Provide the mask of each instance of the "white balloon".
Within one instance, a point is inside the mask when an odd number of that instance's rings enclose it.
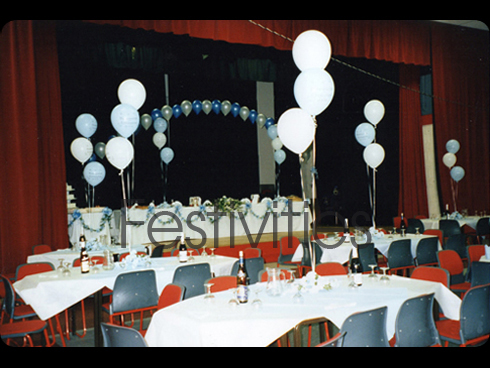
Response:
[[[109,162],[115,167],[121,170],[125,169],[129,165],[133,159],[134,155],[134,150],[133,146],[130,141],[125,138],[119,137],[111,138],[106,145],[106,156]]]
[[[280,165],[285,161],[286,157],[286,153],[281,149],[280,149],[274,152],[274,158],[276,163]]]
[[[457,162],[457,158],[455,154],[448,152],[443,157],[443,161],[444,165],[448,167],[448,168],[452,168],[456,163]]]
[[[372,124],[376,126],[382,119],[384,117],[385,111],[384,105],[378,100],[373,100],[368,102],[365,106],[364,110],[364,114],[367,120]]]
[[[300,108],[292,108],[283,113],[279,119],[278,124],[278,135],[283,144],[290,150],[298,154],[303,153],[310,145],[314,139],[316,127],[312,116],[304,110]]]
[[[333,98],[335,90],[334,82],[329,73],[321,69],[309,69],[302,72],[297,78],[294,85],[294,96],[299,106],[313,116],[319,115],[321,113],[329,106]]]
[[[271,143],[272,147],[275,151],[280,150],[283,146],[283,144],[279,137],[275,137],[277,138],[273,139]]]
[[[77,160],[83,164],[92,156],[93,152],[93,146],[91,142],[86,138],[79,137],[72,141],[70,148],[72,154]]]
[[[154,145],[160,149],[166,145],[167,139],[166,137],[163,133],[159,132],[158,132],[153,135],[153,141]]]
[[[123,104],[128,104],[133,106],[137,110],[143,105],[146,99],[146,91],[142,83],[137,80],[133,79],[127,79],[121,83],[118,89],[118,97],[122,105]]]
[[[116,131],[123,137],[127,138],[133,134],[137,129],[140,123],[140,119],[139,114],[136,108],[131,105],[127,104],[122,104],[115,106],[111,113],[111,122]]]
[[[363,157],[365,161],[370,167],[374,169],[378,167],[383,161],[385,157],[385,152],[383,148],[380,144],[376,143],[374,143],[369,145],[365,148],[363,153]]]
[[[97,121],[93,115],[86,113],[79,115],[76,120],[76,128],[80,134],[86,138],[89,138],[96,132],[97,128]]]
[[[313,68],[325,69],[331,57],[331,44],[327,37],[321,32],[314,30],[310,30],[302,33],[295,40],[292,51],[293,59],[297,67],[302,71]]]
[[[106,171],[104,167],[101,163],[96,161],[92,161],[86,165],[83,171],[83,174],[86,181],[91,185],[95,187],[96,186],[101,183],[104,179],[106,174]]]
[[[362,123],[360,124],[359,124],[355,131],[355,137],[358,142],[359,143],[365,147],[372,143],[375,137],[375,131],[374,126],[368,123]]]

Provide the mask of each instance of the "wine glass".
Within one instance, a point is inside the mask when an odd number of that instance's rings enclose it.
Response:
[[[211,252],[210,258],[211,257],[213,258],[216,257],[214,253],[215,248],[210,248]]]
[[[99,273],[100,269],[97,266],[98,259],[92,257],[91,259],[90,257],[91,267],[91,272],[95,274]]]
[[[202,248],[201,256],[204,257],[208,256],[208,255],[205,249],[206,248],[205,244]]]
[[[228,305],[232,307],[235,307],[239,305],[239,303],[237,299],[237,292],[238,288],[234,288],[233,290],[233,294],[232,298],[228,301]]]
[[[371,274],[367,277],[372,279],[374,280],[377,279],[377,275],[374,272],[374,268],[378,266],[375,264],[369,264],[369,266],[371,269]]]
[[[351,272],[349,272],[349,279],[351,280],[349,284],[348,285],[349,288],[357,288],[358,286],[356,282],[355,281],[354,274]],[[357,269],[359,265],[358,264],[354,264],[355,269],[357,274]]]
[[[64,267],[64,259],[58,259],[60,263],[61,264],[57,267],[57,271],[61,274],[62,274]]]
[[[211,287],[215,284],[211,283],[205,283],[204,285],[206,288],[206,293],[205,298],[204,296],[205,301],[210,301],[215,298],[214,294],[212,294],[211,289]]]
[[[419,236],[421,235],[419,231],[420,229],[421,228],[417,227],[415,228],[416,232],[416,234],[414,235]]]
[[[193,256],[194,250],[189,250],[187,251],[188,255],[188,262],[193,262],[195,260]]]
[[[301,289],[304,287],[300,284],[298,284],[297,287],[297,291],[295,295],[293,297],[293,302],[296,304],[302,304],[303,302],[303,297],[301,293]]]
[[[255,287],[254,291],[254,295],[255,295],[254,299],[252,302],[252,306],[257,307],[255,308],[259,308],[262,306],[262,302],[259,297],[259,293],[263,290],[262,289],[261,287]]]
[[[388,267],[381,267],[381,269],[383,272],[383,276],[381,276],[380,281],[387,282],[391,281],[390,280],[387,274],[386,275],[386,271],[390,268]]]
[[[71,272],[69,268],[70,263],[69,262],[65,262],[65,264],[61,272],[63,277],[69,277],[71,276]]]

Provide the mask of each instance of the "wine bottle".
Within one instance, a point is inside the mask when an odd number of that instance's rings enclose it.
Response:
[[[180,263],[184,263],[187,262],[188,259],[187,250],[185,243],[185,238],[183,232],[181,235],[181,240],[179,248],[179,259]]]
[[[244,260],[243,251],[239,251],[239,266],[237,274],[237,298],[240,303],[248,303],[248,280],[247,273],[245,267]]]
[[[357,286],[361,286],[362,284],[362,271],[363,273],[362,265],[359,258],[358,254],[358,250],[357,246],[353,244],[352,249],[352,257],[350,263],[350,269],[353,276],[354,282]]]
[[[90,269],[88,251],[87,253],[86,246],[86,240],[84,235],[82,230],[82,232],[79,239],[80,253],[80,261],[81,273],[84,274],[89,273]]]
[[[350,243],[350,234],[348,222],[348,219],[345,219],[344,226],[344,238],[345,236],[344,242],[346,243]]]
[[[404,236],[406,231],[406,227],[404,218],[404,214],[402,212],[401,214],[401,220],[400,227],[400,231],[402,235],[403,236]]]
[[[446,219],[449,219],[450,218],[449,205],[450,204],[446,204],[446,212],[445,210]]]

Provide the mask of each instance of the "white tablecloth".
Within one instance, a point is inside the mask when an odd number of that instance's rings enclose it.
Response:
[[[126,240],[132,244],[145,244],[153,242],[148,233],[153,228],[152,235],[156,242],[176,240],[184,232],[186,237],[193,239],[202,239],[204,235],[208,239],[223,237],[240,236],[251,234],[294,231],[304,231],[306,221],[306,233],[310,228],[311,216],[308,208],[304,209],[304,202],[293,202],[292,209],[296,215],[292,216],[286,215],[288,208],[286,199],[276,202],[276,209],[273,201],[267,200],[254,204],[250,204],[242,211],[243,217],[236,213],[218,218],[210,213],[215,210],[211,207],[189,207],[178,205],[168,207],[143,209],[131,208],[128,212],[128,220],[132,222],[138,221],[143,224],[126,224]],[[161,216],[156,216],[154,221],[151,225],[152,218],[160,212]],[[124,231],[122,224],[120,232]],[[193,243],[198,244],[198,240]]]
[[[105,287],[112,289],[116,278],[119,274],[133,270],[122,269],[117,262],[116,267],[110,271],[101,271],[96,274],[91,273],[82,275],[79,267],[71,268],[71,277],[64,278],[55,271],[27,276],[21,280],[14,283],[15,290],[27,304],[31,306],[42,320],[46,320],[50,318],[89,296]],[[166,257],[164,258],[152,258],[150,268],[156,271],[158,293],[160,293],[167,284],[172,282],[175,269],[182,265],[176,257]],[[194,263],[209,263],[212,271],[217,276],[230,274],[232,266],[236,259],[231,257],[218,256],[212,257],[206,257],[196,256]]]
[[[72,245],[78,246],[78,244],[83,224],[85,225],[84,232],[87,241],[94,239],[101,241],[104,235],[107,242],[106,244],[110,244],[111,240],[111,236],[118,238],[119,234],[113,213],[110,217],[109,222],[103,221],[104,213],[100,212],[96,212],[94,213],[82,213],[80,218],[74,219],[72,214],[68,214],[68,230],[69,240]],[[100,211],[102,209],[96,209]]]
[[[329,238],[325,239],[320,239],[317,241],[320,246],[322,242],[327,245],[324,247],[321,246],[322,252],[320,263],[333,262],[346,263],[349,259],[349,254],[352,249],[352,243],[343,243],[333,248],[332,248],[336,243],[340,242],[340,238],[336,240],[333,238]],[[416,248],[420,240],[424,238],[435,237],[431,235],[421,235],[407,234],[404,238],[400,235],[388,235],[386,234],[380,238],[371,237],[371,241],[375,246],[384,256],[386,256],[391,243],[396,240],[409,239],[411,242],[411,251],[414,259],[416,256]],[[303,256],[303,247],[298,246],[292,259],[293,262],[300,262]],[[442,250],[441,244],[438,242],[439,250]],[[359,241],[359,244],[363,244],[363,241]]]
[[[476,226],[478,221],[481,217],[477,216],[468,216],[461,219],[456,219],[461,227],[465,225],[467,225],[472,228],[476,230]],[[439,229],[439,221],[442,219],[446,219],[444,218],[439,218],[435,219],[421,219],[425,229]]]
[[[303,320],[323,316],[331,320],[338,328],[351,313],[373,309],[383,306],[388,306],[387,331],[389,339],[393,336],[396,316],[399,308],[406,299],[419,295],[434,292],[436,299],[440,304],[446,316],[452,319],[459,319],[460,299],[442,284],[394,276],[390,277],[391,281],[386,284],[378,281],[372,282],[364,275],[364,285],[356,290],[347,288],[347,276],[322,277],[318,280],[321,285],[329,281],[337,280],[334,289],[330,291],[322,290],[315,292],[301,291],[304,299],[303,304],[295,304],[292,297],[296,292],[293,288],[278,297],[269,297],[265,291],[266,283],[252,285],[248,304],[232,307],[227,304],[232,295],[231,291],[216,293],[214,301],[208,302],[201,296],[189,299],[161,310],[154,314],[145,337],[150,346],[186,346],[240,347],[267,346]],[[258,310],[250,303],[255,297],[254,291],[258,288],[263,289],[258,295],[264,304]],[[305,282],[304,278],[295,282]]]

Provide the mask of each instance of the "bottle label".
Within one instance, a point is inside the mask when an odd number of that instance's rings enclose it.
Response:
[[[237,292],[237,298],[240,303],[247,303],[248,301],[248,287],[244,285],[238,285]]]
[[[185,251],[180,251],[179,254],[179,261],[183,263],[186,262],[187,262],[188,258],[186,249]]]
[[[88,273],[90,270],[89,264],[88,260],[83,260],[80,265],[81,267],[81,272],[84,273]]]
[[[354,276],[354,282],[359,286],[363,285],[362,284],[362,273],[355,273]]]

